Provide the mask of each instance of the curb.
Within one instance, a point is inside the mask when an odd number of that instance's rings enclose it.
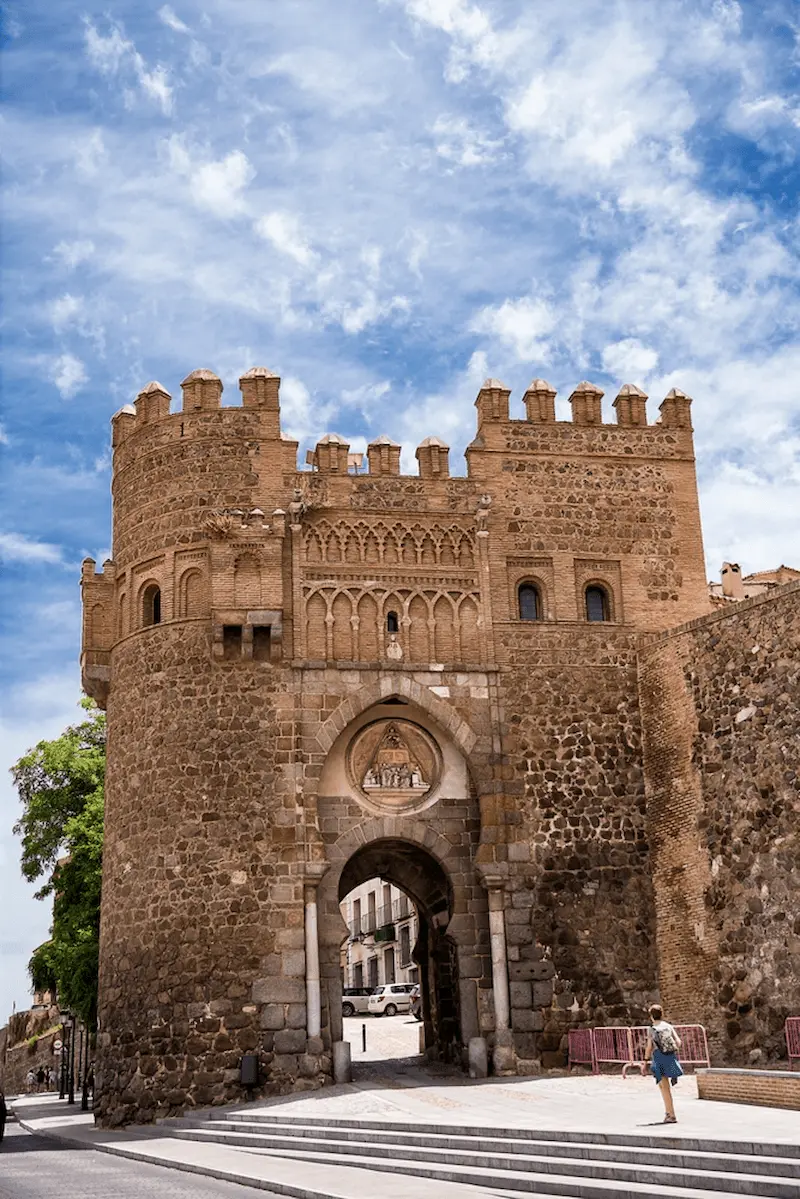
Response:
[[[45,1130],[34,1128],[17,1116],[16,1121],[20,1128],[33,1135],[53,1140],[77,1150],[90,1150],[183,1172],[188,1174],[199,1175],[288,1196],[292,1199],[342,1199],[330,1192],[294,1186],[281,1182],[240,1176],[231,1171],[189,1163],[159,1160],[152,1155],[135,1149],[101,1144],[84,1144],[67,1135],[61,1134],[53,1130]]]

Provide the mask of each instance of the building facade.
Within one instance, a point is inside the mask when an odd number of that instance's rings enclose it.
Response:
[[[359,885],[340,904],[340,910],[349,932],[341,950],[341,979],[343,987],[370,988],[392,983],[413,983],[418,981],[419,969],[412,956],[416,948],[419,927],[415,909],[407,895],[394,886],[379,879],[373,879]]]
[[[479,391],[465,477],[451,477],[448,446],[432,435],[417,447],[418,473],[402,475],[399,446],[383,436],[368,446],[368,472],[351,474],[347,442],[333,433],[319,439],[307,470],[297,470],[297,444],[280,433],[279,378],[259,367],[241,378],[242,405],[221,407],[222,382],[208,370],[185,378],[181,411],[171,412],[168,392],[154,382],[113,419],[113,561],[83,564],[83,685],[108,710],[109,730],[96,1111],[107,1126],[241,1097],[238,1068],[243,1051],[260,1054],[263,1093],[315,1088],[342,1074],[341,949],[350,934],[339,903],[374,877],[410,896],[419,918],[416,948],[429,1056],[463,1063],[471,1041],[484,1041],[493,1071],[512,1074],[563,1064],[565,1031],[574,1023],[638,1022],[659,990],[676,1018],[706,1022],[720,1056],[775,1055],[778,1013],[797,993],[792,919],[781,897],[798,867],[791,854],[798,783],[780,756],[797,741],[796,587],[718,615],[708,610],[688,396],[673,388],[649,424],[644,392],[626,384],[614,401],[615,424],[603,423],[602,391],[584,382],[571,394],[572,420],[555,421],[554,389],[537,379],[523,396],[524,417],[511,417],[508,388],[490,378]],[[787,825],[776,876],[769,830],[753,849],[743,831],[772,809]],[[725,897],[762,904],[752,936],[726,927]],[[747,671],[727,696],[699,682],[700,667],[713,677],[719,645],[726,645],[725,670]],[[781,978],[757,956],[759,928],[780,948]],[[680,946],[707,982],[689,991],[674,954]],[[762,761],[770,780],[765,798],[747,764]],[[737,772],[716,756],[725,731]],[[690,631],[724,618],[726,636]],[[753,641],[760,620],[773,631]],[[729,824],[717,820],[724,794]]]

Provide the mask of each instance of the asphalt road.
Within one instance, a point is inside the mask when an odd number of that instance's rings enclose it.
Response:
[[[255,1195],[278,1198],[275,1193],[144,1163],[127,1160],[94,1150],[68,1148],[53,1140],[27,1133],[13,1123],[9,1123],[0,1150],[0,1199],[255,1199]]]

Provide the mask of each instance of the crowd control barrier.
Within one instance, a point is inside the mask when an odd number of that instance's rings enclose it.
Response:
[[[800,1062],[800,1016],[788,1017],[785,1022],[785,1036],[790,1069],[794,1070],[794,1061]]]
[[[607,1026],[591,1029],[573,1030],[568,1033],[569,1066],[591,1064],[593,1073],[598,1073],[602,1065],[616,1065],[622,1067],[622,1077],[626,1078],[629,1068],[638,1067],[643,1075],[647,1068],[646,1055],[648,1026]],[[702,1025],[675,1025],[676,1031],[681,1041],[681,1048],[677,1056],[682,1066],[710,1066],[706,1032]],[[796,1018],[797,1057],[800,1061],[800,1018]],[[791,1037],[787,1028],[787,1047]]]

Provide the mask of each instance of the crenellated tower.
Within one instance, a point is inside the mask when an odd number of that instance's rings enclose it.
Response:
[[[98,1112],[103,1123],[119,1123],[239,1098],[241,1054],[257,1052],[263,1093],[315,1087],[346,1075],[339,952],[345,932],[338,906],[347,890],[376,875],[404,889],[418,907],[421,933],[415,952],[425,996],[427,1053],[461,1062],[476,1045],[500,1074],[555,1063],[573,1001],[586,1015],[639,1014],[656,987],[649,882],[641,867],[646,845],[636,673],[636,639],[698,617],[707,607],[688,396],[673,389],[648,425],[645,392],[628,383],[614,400],[616,424],[603,423],[602,390],[584,381],[571,393],[572,420],[556,420],[554,388],[537,378],[523,394],[524,419],[511,418],[509,388],[489,378],[476,396],[477,425],[464,476],[452,476],[448,446],[433,434],[416,447],[417,474],[402,474],[401,446],[383,434],[368,444],[365,464],[336,432],[322,435],[298,470],[298,444],[280,432],[280,377],[258,366],[240,377],[241,405],[222,406],[223,382],[208,369],[184,378],[179,412],[161,383],[151,382],[113,418],[113,561],[82,566],[84,688],[108,709],[110,729],[101,960]],[[618,931],[616,944],[588,948],[582,931],[600,918]],[[396,764],[382,782],[374,763],[387,745]],[[569,1005],[553,1001],[570,986]]]

